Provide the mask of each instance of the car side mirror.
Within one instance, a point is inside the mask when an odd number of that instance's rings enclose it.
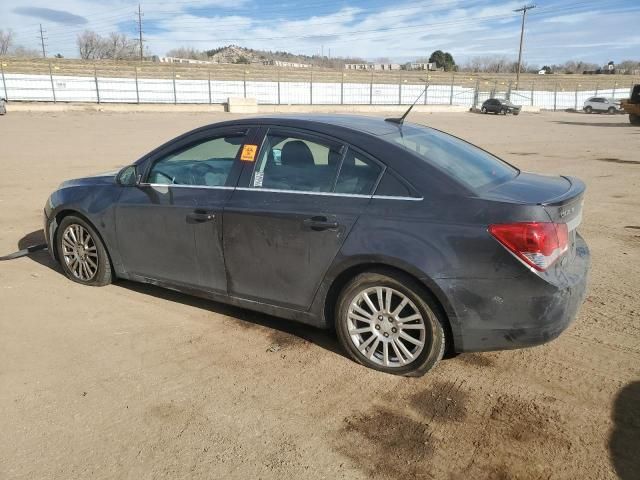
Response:
[[[124,186],[136,186],[139,182],[139,177],[136,165],[130,165],[120,170],[116,177],[116,181],[119,185]]]

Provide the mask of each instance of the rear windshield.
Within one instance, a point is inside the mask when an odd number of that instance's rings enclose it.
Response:
[[[397,131],[386,136],[391,142],[399,145],[410,152],[415,153],[426,162],[442,170],[453,178],[474,190],[481,189],[486,186],[498,184],[515,177],[519,171],[503,161],[483,150],[457,138],[441,132],[431,129],[405,125]]]

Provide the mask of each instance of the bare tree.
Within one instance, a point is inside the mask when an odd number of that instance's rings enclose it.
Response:
[[[76,40],[79,51],[80,58],[86,60],[103,58],[103,52],[104,44],[101,37],[96,32],[88,30],[85,30],[84,32],[78,35]]]
[[[4,30],[0,30],[0,56],[7,55],[11,46],[13,42],[13,33],[10,29],[5,32]]]
[[[113,59],[117,60],[135,58],[139,55],[138,48],[136,41],[126,36],[126,34],[112,32],[107,38],[102,40],[103,44],[103,58]]]
[[[113,32],[107,37],[103,37],[93,31],[87,30],[77,36],[77,41],[80,57],[85,60],[102,59],[112,59],[117,60],[133,58],[137,58],[138,54],[136,41],[126,36],[125,34]]]

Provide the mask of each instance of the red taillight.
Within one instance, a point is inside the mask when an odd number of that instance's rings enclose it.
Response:
[[[488,230],[498,241],[528,265],[540,271],[547,270],[568,248],[568,229],[566,224],[534,222],[526,222],[522,223],[502,224],[490,225]]]

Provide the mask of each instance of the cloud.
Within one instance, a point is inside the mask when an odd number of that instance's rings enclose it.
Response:
[[[47,8],[29,7],[18,7],[13,9],[14,12],[20,15],[28,16],[38,18],[43,20],[57,23],[63,25],[71,26],[76,25],[84,25],[88,23],[87,18],[62,10],[56,10]]]

